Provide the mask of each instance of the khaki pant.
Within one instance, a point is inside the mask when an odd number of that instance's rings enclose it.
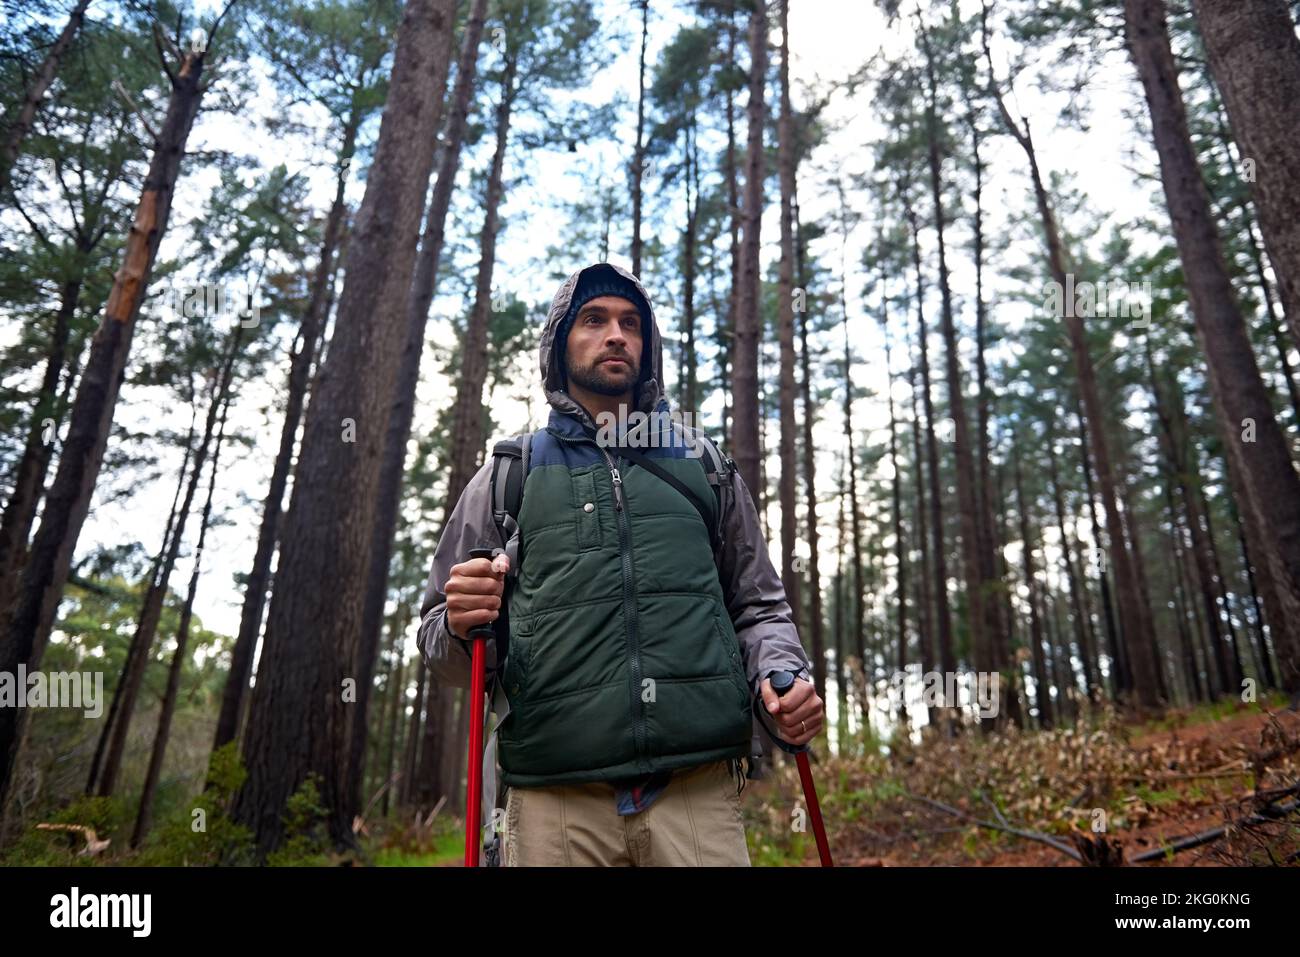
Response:
[[[617,814],[614,786],[606,782],[538,788],[509,787],[503,836],[505,866],[749,866],[739,791],[741,784],[738,762],[722,760],[676,771],[664,791],[644,811],[624,817]]]

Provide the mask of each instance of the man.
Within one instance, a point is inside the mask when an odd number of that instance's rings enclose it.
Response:
[[[514,574],[504,666],[496,674],[496,639],[487,640],[488,669],[498,679],[496,747],[508,793],[504,833],[506,865],[749,865],[738,792],[744,785],[738,759],[752,754],[754,695],[765,707],[769,726],[793,746],[812,740],[822,729],[823,711],[779,576],[772,566],[750,494],[734,468],[726,469],[723,513],[694,443],[681,441],[684,431],[665,426],[661,338],[646,291],[631,273],[602,262],[572,274],[555,295],[540,342],[540,370],[551,409],[548,426],[534,435],[518,520],[518,569],[511,569],[508,554],[470,560],[469,549],[502,541],[490,502],[491,460],[467,484],[438,543],[422,608],[418,644],[436,679],[451,686],[470,687],[470,629],[497,621],[506,573]],[[779,698],[768,677],[781,670],[801,678]],[[648,457],[677,484],[629,460],[628,447]],[[657,424],[639,429],[628,422],[635,411]],[[721,532],[715,555],[711,524]]]

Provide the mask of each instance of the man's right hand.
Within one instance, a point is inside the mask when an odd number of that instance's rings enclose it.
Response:
[[[492,559],[476,558],[454,565],[444,591],[446,596],[448,628],[453,636],[465,638],[472,628],[496,621],[501,605],[505,574],[510,570],[509,558],[503,553]]]

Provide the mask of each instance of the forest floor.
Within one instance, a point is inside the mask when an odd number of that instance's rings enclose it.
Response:
[[[813,767],[835,864],[846,866],[1072,866],[1121,863],[1184,866],[1300,864],[1300,713],[1288,709],[1284,697],[1248,704],[1231,699],[1191,710],[1171,711],[1154,721],[1125,721],[1112,709],[1103,709],[1072,727],[1046,731],[981,733],[973,727],[951,739],[930,738],[893,746],[892,753],[822,757]],[[754,864],[818,864],[811,826],[801,827],[803,802],[795,764],[791,761],[746,787],[745,808]],[[1199,836],[1201,842],[1183,848],[1179,842]],[[1154,860],[1136,859],[1154,851]]]

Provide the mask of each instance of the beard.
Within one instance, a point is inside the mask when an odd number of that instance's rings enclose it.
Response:
[[[571,365],[566,358],[566,372],[570,380],[590,392],[608,396],[620,396],[633,387],[637,380],[637,371],[628,358],[628,365],[616,366],[606,366],[601,359],[591,365]],[[606,355],[605,359],[612,358]]]

